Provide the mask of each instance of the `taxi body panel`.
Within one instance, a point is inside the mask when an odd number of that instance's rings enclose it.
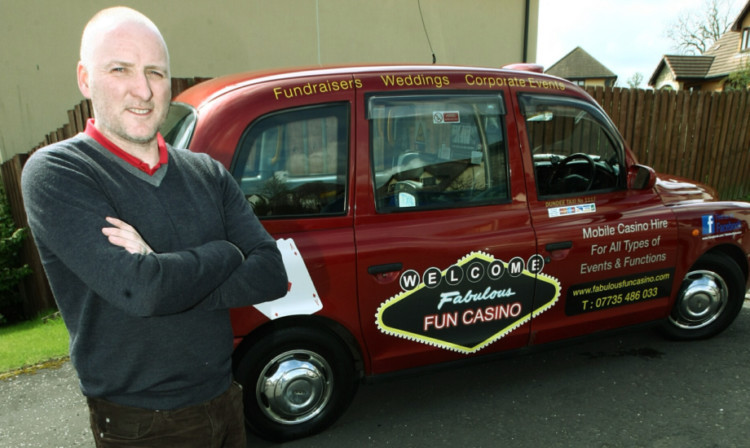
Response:
[[[319,431],[336,419],[353,390],[347,377],[378,375],[519,348],[650,321],[664,321],[676,338],[712,336],[729,324],[748,285],[750,204],[717,201],[713,189],[684,179],[656,174],[638,163],[610,119],[588,94],[569,82],[530,71],[444,66],[364,66],[282,70],[234,75],[201,83],[175,98],[175,109],[192,117],[178,124],[191,150],[209,153],[234,175],[268,231],[279,240],[292,240],[305,264],[302,275],[312,281],[316,311],[295,311],[293,305],[273,316],[254,307],[232,310],[238,376],[246,380],[246,405],[259,423],[247,420],[260,435],[281,441]],[[260,383],[284,386],[262,375],[284,370],[301,387],[296,392],[304,403],[288,411],[283,392],[269,392]],[[295,377],[298,363],[322,378],[330,374],[345,390]]]

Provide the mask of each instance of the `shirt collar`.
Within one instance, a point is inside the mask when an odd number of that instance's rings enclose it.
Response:
[[[161,134],[157,133],[157,141],[160,158],[158,163],[154,167],[150,167],[148,164],[124,151],[105,136],[95,127],[95,120],[91,117],[87,122],[85,134],[94,139],[108,150],[128,163],[149,175],[153,175],[160,167],[168,162],[168,154],[166,144]]]

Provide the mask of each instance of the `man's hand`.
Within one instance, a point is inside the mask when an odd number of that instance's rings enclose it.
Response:
[[[111,217],[105,217],[107,221],[115,227],[106,227],[102,228],[102,233],[107,236],[110,243],[114,245],[122,247],[130,253],[135,254],[149,254],[153,251],[148,244],[144,241],[140,235],[133,227],[121,220]]]

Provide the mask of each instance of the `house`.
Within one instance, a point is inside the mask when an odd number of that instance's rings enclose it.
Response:
[[[750,72],[750,0],[745,6],[729,30],[702,55],[664,55],[650,79],[648,85],[656,89],[721,91],[725,89],[727,81],[731,73],[745,70]]]
[[[617,79],[617,75],[607,68],[579,46],[569,53],[547,69],[545,73],[563,78],[582,86],[596,86],[613,87]]]
[[[707,54],[698,56],[690,55],[664,55],[657,68],[649,81],[648,85],[657,89],[676,90],[701,90],[702,86],[707,83],[709,73],[716,57]]]

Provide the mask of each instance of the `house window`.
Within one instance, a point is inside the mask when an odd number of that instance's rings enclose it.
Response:
[[[745,27],[742,33],[741,50],[742,51],[750,51],[750,27],[746,28]]]

